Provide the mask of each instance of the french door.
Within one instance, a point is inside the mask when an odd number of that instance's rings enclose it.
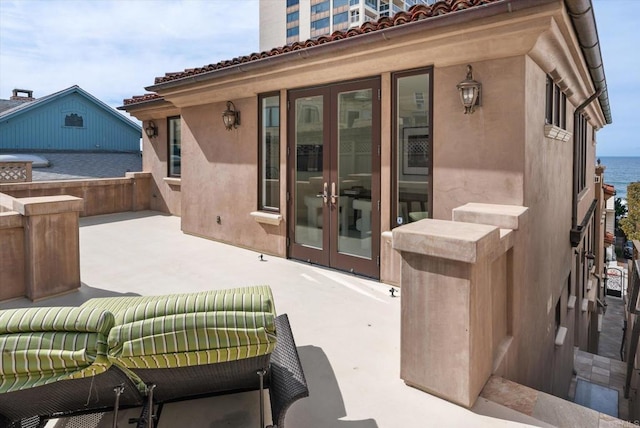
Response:
[[[379,278],[380,228],[380,126],[379,78],[375,78],[323,87],[291,91],[289,95],[288,141],[289,171],[288,209],[289,213],[289,257],[372,277]]]

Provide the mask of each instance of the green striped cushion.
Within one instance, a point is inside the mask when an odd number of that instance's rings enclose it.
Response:
[[[42,331],[40,332],[51,331],[90,332],[101,333],[106,335],[114,324],[114,318],[111,313],[101,308],[52,307],[36,307],[32,308],[9,309],[0,311],[0,334]]]
[[[144,319],[154,316],[173,315],[171,314],[213,311],[241,311],[275,312],[272,293],[269,286],[251,286],[231,289],[211,290],[202,292],[152,296],[129,296],[106,298],[94,298],[84,303],[81,307],[94,307],[108,310],[114,313],[116,318],[116,325]]]
[[[258,345],[275,341],[274,313],[253,313],[217,311],[218,312],[198,312],[190,314],[182,314],[158,317],[117,326],[112,329],[109,335],[108,342],[111,355],[118,355],[130,348],[129,355],[147,355],[159,353],[192,351],[223,348],[254,344]]]
[[[275,347],[275,313],[271,291],[267,285],[227,290],[215,290],[207,292],[133,298],[123,297],[128,304],[120,307],[122,303],[109,299],[105,306],[110,308],[123,307],[116,315],[116,325],[110,332],[108,340],[110,357],[114,363],[125,368],[158,367],[179,367],[228,361],[269,354]],[[93,299],[90,305],[98,305],[102,299]]]
[[[9,392],[33,387],[57,381],[92,376],[106,371],[111,364],[107,357],[107,334],[113,323],[113,314],[96,309],[64,308],[30,308],[0,311],[0,393]]]

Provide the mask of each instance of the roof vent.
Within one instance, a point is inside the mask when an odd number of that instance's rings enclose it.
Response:
[[[10,100],[17,101],[34,101],[35,99],[33,96],[33,91],[31,90],[19,89],[13,89],[13,94]]]

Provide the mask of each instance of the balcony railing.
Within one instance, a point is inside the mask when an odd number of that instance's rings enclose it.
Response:
[[[0,183],[7,183],[28,182],[32,182],[32,162],[28,161],[9,161],[5,162],[0,162]]]

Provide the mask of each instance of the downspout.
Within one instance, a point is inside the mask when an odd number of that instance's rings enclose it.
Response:
[[[585,108],[597,98],[599,97],[603,90],[601,86],[597,91],[575,109],[574,114],[573,151],[573,181],[572,204],[572,220],[571,218],[572,232],[577,228],[577,203],[579,183],[578,170],[578,145],[579,143],[577,138],[576,125],[579,116]]]

